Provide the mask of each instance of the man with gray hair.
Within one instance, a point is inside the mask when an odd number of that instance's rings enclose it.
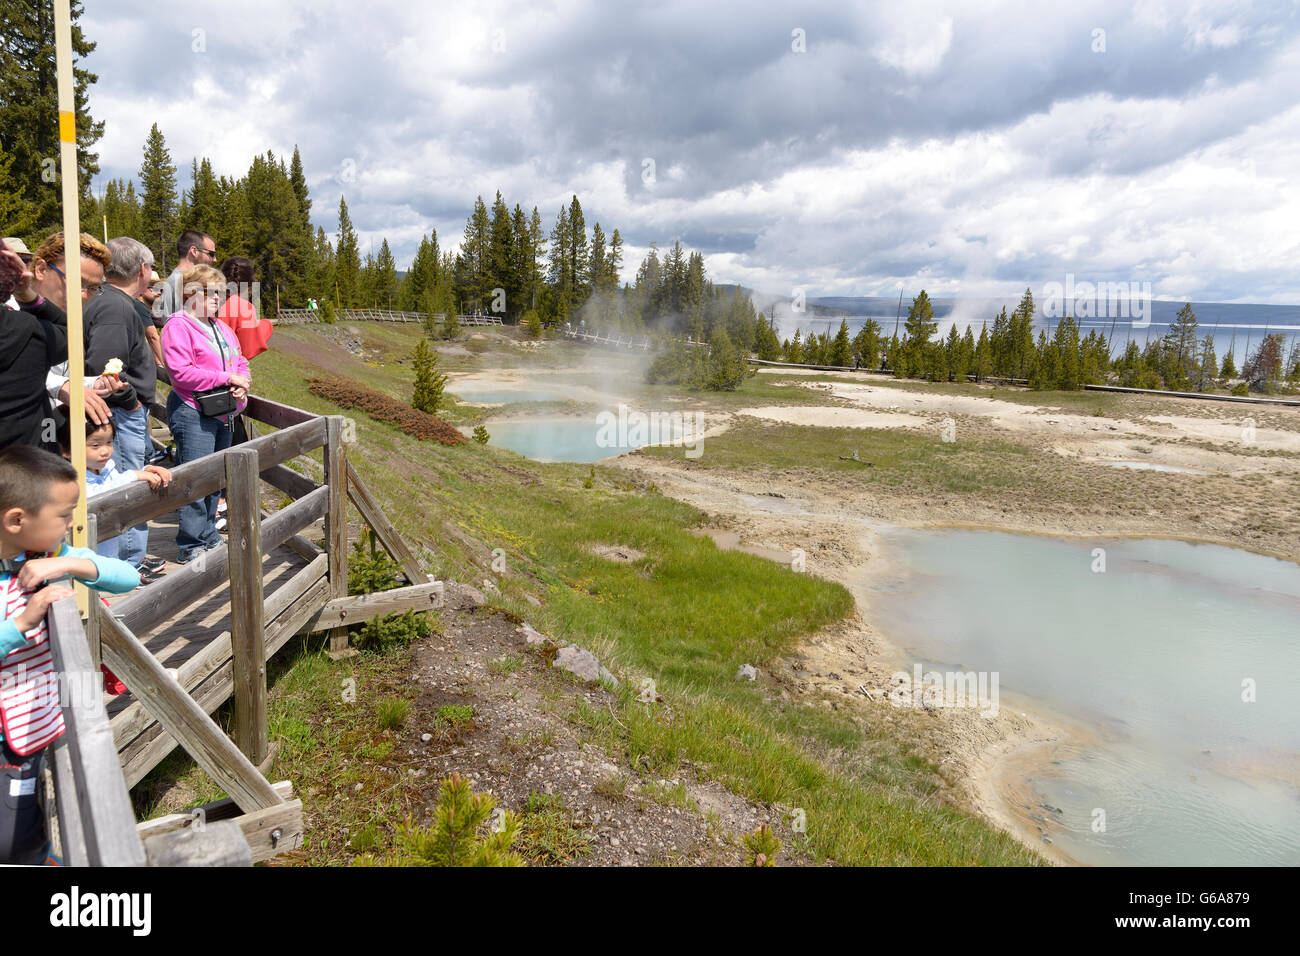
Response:
[[[128,385],[103,397],[112,412],[115,429],[113,459],[120,470],[142,470],[152,449],[148,431],[148,408],[155,400],[156,363],[143,327],[149,317],[137,298],[149,285],[154,266],[153,254],[141,243],[129,237],[118,237],[107,243],[113,260],[106,271],[104,292],[91,300],[85,311],[85,375],[92,380],[112,371],[111,360],[120,362],[119,380]],[[157,574],[141,566],[146,557],[147,525],[139,525],[122,533],[119,556],[142,572],[142,581],[147,584]]]

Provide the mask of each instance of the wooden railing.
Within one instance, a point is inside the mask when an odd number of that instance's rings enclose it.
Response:
[[[563,325],[559,330],[562,337],[587,344],[619,349],[625,351],[646,353],[663,347],[665,340],[656,340],[648,337],[594,332]],[[677,340],[688,346],[709,349],[708,344],[687,338]]]
[[[342,416],[321,416],[252,395],[245,415],[279,430],[174,468],[172,483],[155,491],[139,481],[89,501],[91,545],[225,488],[227,502],[228,542],[117,601],[109,610],[93,597],[85,630],[70,600],[51,608],[51,638],[68,674],[99,689],[101,661],[123,680],[134,700],[108,720],[102,701],[71,700],[63,705],[68,731],[54,750],[57,828],[67,861],[92,865],[195,862],[248,863],[291,849],[302,843],[302,810],[289,782],[271,785],[257,767],[269,765],[266,662],[295,635],[328,630],[331,657],[349,656],[347,625],[410,609],[426,610],[443,605],[443,584],[427,576],[347,460],[347,442],[354,430]],[[125,821],[131,812],[127,791],[179,744],[231,798],[193,812],[131,826],[147,839],[128,839]],[[176,620],[184,609],[229,584],[229,628],[170,673],[137,636]],[[348,596],[346,507],[349,499],[402,569],[410,585],[369,595]],[[269,595],[263,595],[263,556],[286,544],[308,563]],[[323,452],[324,483],[317,483],[286,466],[288,462],[318,448]],[[288,495],[292,502],[271,515],[261,509],[261,480]],[[233,696],[233,742],[208,715]],[[323,519],[325,548],[320,549],[298,534]],[[192,824],[224,818],[230,826],[197,828]]]
[[[373,309],[347,309],[336,311],[337,321],[373,321],[423,324],[430,320],[440,326],[445,320],[445,314]],[[282,309],[270,320],[275,324],[291,325],[321,322],[320,310],[298,309]],[[461,326],[503,326],[502,318],[495,315],[472,314],[456,316]]]

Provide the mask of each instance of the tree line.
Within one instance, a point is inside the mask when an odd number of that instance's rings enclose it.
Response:
[[[928,295],[923,289],[910,306],[903,332],[886,337],[875,319],[868,319],[852,339],[845,319],[834,337],[827,332],[804,335],[799,329],[776,348],[759,349],[759,357],[809,365],[856,366],[892,371],[895,377],[913,377],[938,382],[997,379],[1023,380],[1034,389],[1078,390],[1087,384],[1109,384],[1162,390],[1207,392],[1230,386],[1241,395],[1248,391],[1267,392],[1300,386],[1300,343],[1293,339],[1289,349],[1283,333],[1266,334],[1248,354],[1239,372],[1232,350],[1218,360],[1212,333],[1201,336],[1195,312],[1188,302],[1163,336],[1141,346],[1133,340],[1114,357],[1111,340],[1097,329],[1082,337],[1077,321],[1070,315],[1059,321],[1050,336],[1042,328],[1033,336],[1034,300],[1028,289],[1010,315],[1004,306],[991,327],[984,322],[977,338],[971,325],[961,334],[954,325],[945,337],[935,337],[938,327]]]

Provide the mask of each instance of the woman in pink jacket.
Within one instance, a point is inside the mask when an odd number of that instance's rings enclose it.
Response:
[[[183,272],[184,310],[174,313],[163,327],[162,342],[164,361],[173,385],[167,403],[168,424],[176,446],[178,466],[230,447],[232,418],[244,410],[250,385],[249,368],[233,331],[217,319],[226,282],[221,272],[209,265],[197,265]],[[202,552],[221,546],[221,538],[215,523],[220,492],[216,492],[179,509],[179,528],[177,538],[178,563],[186,563]],[[228,385],[237,407],[233,413],[214,416],[203,414],[193,393]]]

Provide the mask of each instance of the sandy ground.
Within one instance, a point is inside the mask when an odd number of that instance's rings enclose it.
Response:
[[[888,570],[882,553],[881,532],[891,527],[971,527],[1059,535],[1173,536],[1246,547],[1294,560],[1300,555],[1294,539],[1261,543],[1229,522],[1209,529],[1193,515],[1117,510],[1085,514],[1072,509],[1007,512],[972,501],[903,501],[850,492],[831,480],[682,467],[680,463],[631,455],[614,463],[650,476],[663,492],[696,505],[712,517],[709,533],[721,546],[734,547],[787,564],[799,548],[809,571],[842,583],[855,595],[857,614],[814,635],[771,675],[793,692],[817,697],[834,707],[886,708],[891,674],[912,664],[872,622],[870,583]],[[828,395],[828,407],[784,406],[745,409],[741,414],[794,424],[874,428],[938,427],[944,416],[961,416],[965,423],[1007,432],[1026,444],[1087,462],[1127,460],[1166,464],[1202,473],[1179,479],[1195,483],[1207,505],[1227,507],[1243,483],[1284,482],[1293,490],[1300,459],[1258,453],[1300,451],[1300,410],[1250,408],[1255,421],[1246,423],[1236,407],[1206,403],[1183,414],[1148,414],[1150,403],[1136,404],[1133,418],[1070,415],[1046,405],[1023,405],[994,398],[945,396],[847,382],[818,384]],[[1041,706],[1008,705],[1005,690],[1000,714],[992,719],[954,708],[930,711],[930,757],[954,771],[958,802],[976,810],[1054,862],[1073,862],[1053,844],[1053,814],[1028,787],[1029,769],[1040,775],[1061,752],[1087,746],[1092,732]]]

